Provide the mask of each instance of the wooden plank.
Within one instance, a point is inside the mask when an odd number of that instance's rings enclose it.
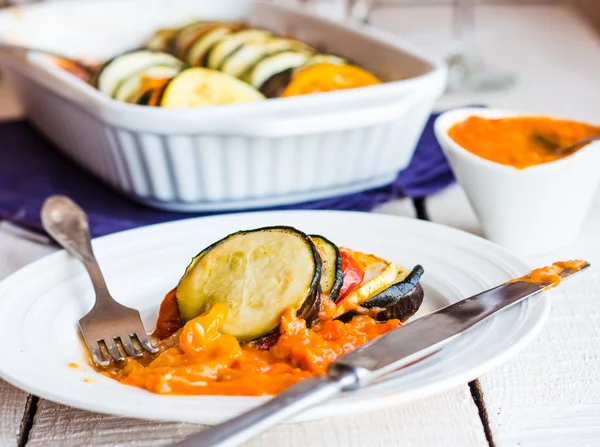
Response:
[[[600,439],[600,334],[600,274],[596,267],[552,292],[552,311],[548,322],[536,341],[517,358],[492,373],[480,378],[489,412],[494,415],[492,419],[492,430],[499,445],[517,445],[546,447],[571,445],[584,446],[597,446]],[[600,191],[592,206],[591,212],[577,241],[571,246],[550,254],[527,258],[534,265],[543,265],[559,259],[584,258],[596,266],[600,264]]]
[[[487,447],[487,443],[467,386],[459,388],[409,404],[355,416],[335,417],[319,421],[279,425],[246,444],[247,447],[269,446],[304,447],[342,446],[347,447],[385,447],[401,445],[414,446],[434,446]],[[85,412],[41,400],[27,447],[75,447],[80,445],[113,447],[162,446],[177,441],[202,428],[191,424],[159,423],[120,418]]]
[[[0,223],[0,245],[2,252],[0,259],[0,280],[21,267],[54,251],[51,247],[33,243],[16,236],[5,223]],[[29,396],[28,394],[15,388],[4,381],[0,380],[0,447],[14,447],[21,432],[21,427]]]
[[[4,381],[0,379],[0,447],[14,447],[17,443],[17,439],[19,435],[21,423],[27,402],[28,394],[10,385]]]

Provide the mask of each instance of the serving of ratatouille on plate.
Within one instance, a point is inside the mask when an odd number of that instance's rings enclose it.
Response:
[[[424,269],[420,266],[407,270],[376,256],[342,248],[320,235],[308,235],[295,228],[282,226],[236,232],[206,248],[192,260],[179,283],[162,302],[154,334],[159,340],[160,353],[155,356],[147,355],[141,360],[130,358],[104,373],[125,384],[137,386],[160,394],[201,394],[254,395],[276,394],[304,378],[326,373],[330,361],[399,326],[417,312],[423,301],[423,289],[419,282]]]
[[[0,336],[12,340],[0,354],[0,377],[22,389],[49,400],[87,410],[138,418],[215,424],[240,413],[306,379],[324,374],[328,365],[343,354],[445,306],[527,273],[531,269],[523,261],[489,242],[460,231],[427,222],[378,214],[322,211],[281,211],[213,216],[150,226],[95,239],[93,248],[111,294],[121,304],[139,310],[144,325],[159,348],[158,353],[119,362],[102,369],[93,364],[81,336],[79,321],[94,305],[95,295],[87,274],[76,259],[62,251],[23,268],[0,284]],[[549,300],[530,299],[505,311],[451,341],[438,352],[363,389],[336,397],[293,418],[301,421],[373,410],[417,399],[468,382],[520,350],[535,336],[547,316]]]

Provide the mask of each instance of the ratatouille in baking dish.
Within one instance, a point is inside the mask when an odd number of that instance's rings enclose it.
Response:
[[[368,71],[337,55],[325,54],[296,39],[278,36],[265,29],[253,28],[243,22],[211,21],[197,21],[183,27],[157,30],[141,48],[118,55],[95,68],[59,59],[59,65],[88,82],[110,97],[123,102],[149,106],[173,108],[199,107],[224,104],[258,102],[268,98],[287,97],[363,87],[379,84],[380,80]]]

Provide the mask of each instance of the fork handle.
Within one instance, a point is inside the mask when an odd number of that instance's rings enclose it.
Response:
[[[43,227],[59,244],[71,254],[82,262],[89,274],[98,300],[109,296],[107,286],[92,249],[88,219],[86,213],[74,202],[66,196],[55,195],[48,198],[43,205],[41,213]]]

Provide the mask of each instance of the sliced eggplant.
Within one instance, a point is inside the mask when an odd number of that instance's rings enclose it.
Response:
[[[404,323],[418,311],[423,301],[424,293],[422,286],[419,282],[425,270],[420,265],[416,265],[408,275],[401,279],[392,285],[361,304],[361,308],[376,311],[374,317],[379,321],[386,321],[390,319],[397,319]],[[339,318],[343,321],[348,321],[354,316],[361,312],[352,310]]]
[[[362,283],[340,300],[338,299],[337,308],[333,318],[337,318],[350,311],[355,310],[377,293],[387,288],[395,282],[399,272],[399,268],[395,264],[372,255],[357,252],[353,252],[353,259],[359,262],[364,270],[364,277]]]
[[[220,23],[216,26],[212,26],[210,30],[198,36],[189,46],[183,58],[183,60],[191,66],[205,66],[207,56],[213,46],[217,44],[222,39],[236,31],[242,28],[243,24],[239,23]]]
[[[244,78],[244,80],[258,89],[273,76],[290,69],[304,65],[310,56],[309,53],[300,51],[284,51],[264,58],[258,62]]]
[[[154,66],[134,74],[122,81],[115,91],[114,98],[125,102],[136,103],[138,99],[143,93],[172,78],[181,71],[180,68],[168,66]]]
[[[270,55],[287,50],[296,50],[312,52],[311,48],[301,42],[291,39],[277,38],[273,38],[263,43],[247,43],[239,48],[223,61],[220,70],[237,77],[242,78],[262,59]]]
[[[288,307],[296,308],[299,315],[312,320],[320,298],[319,285],[321,274],[321,260],[313,242],[307,235],[291,227],[270,227],[254,230],[237,232],[228,236],[205,249],[191,261],[177,287],[176,296],[182,320],[187,321],[203,313],[216,303],[224,303],[229,309],[229,315],[219,331],[235,336],[241,343],[254,340],[272,332],[279,326],[282,313]]]
[[[310,235],[311,238],[317,249],[322,261],[322,270],[320,283],[322,298],[326,297],[335,302],[341,289],[343,283],[342,260],[338,247],[330,241],[324,237],[319,235]]]
[[[280,73],[274,75],[265,82],[263,84],[260,89],[260,91],[265,97],[270,98],[276,98],[280,96],[292,79],[293,71],[291,68]]]
[[[244,45],[248,44],[265,42],[270,39],[271,35],[270,31],[259,29],[248,29],[229,34],[216,43],[211,49],[206,59],[206,67],[214,69],[219,69],[228,56]]]
[[[126,79],[132,75],[151,67],[158,65],[169,66],[177,68],[182,68],[184,64],[179,60],[173,56],[164,52],[152,50],[136,50],[116,57],[105,63],[98,73],[97,82],[97,88],[102,92],[110,96],[114,95],[118,86]]]
[[[172,108],[187,108],[227,104],[256,102],[266,99],[259,91],[242,81],[227,74],[205,68],[195,67],[183,71],[168,82],[160,102],[160,106]]]

